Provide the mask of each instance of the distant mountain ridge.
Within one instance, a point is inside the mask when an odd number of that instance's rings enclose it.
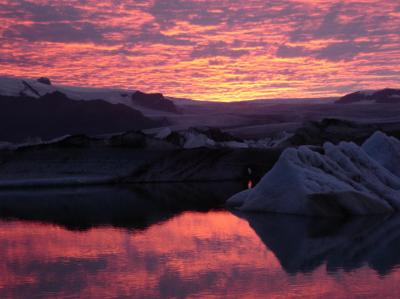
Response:
[[[166,112],[178,113],[177,107],[175,105],[172,101],[164,97],[162,93],[157,93],[147,94],[140,91],[136,91],[136,92],[132,94],[131,98],[133,103],[139,105],[143,107],[159,110],[168,111]]]
[[[341,104],[347,104],[364,102],[381,103],[389,104],[392,103],[400,103],[400,89],[395,89],[388,88],[380,90],[375,90],[359,91],[345,95],[334,103]]]
[[[60,92],[64,94],[69,98],[73,100],[95,100],[100,99],[115,104],[124,104],[138,110],[148,111],[148,109],[155,111],[178,113],[178,110],[173,101],[159,93],[149,94],[136,90],[129,90],[106,88],[92,88],[64,86],[53,85],[49,78],[43,77],[36,80],[31,79],[4,77],[0,77],[0,95],[5,96],[25,96],[35,98],[39,98],[47,94],[56,92]]]
[[[25,140],[30,137],[38,137],[46,140],[69,134],[84,134],[91,135],[144,129],[166,125],[168,121],[162,120],[153,120],[145,116],[139,111],[122,104],[112,104],[103,100],[92,100],[88,101],[80,100],[73,100],[63,93],[57,91],[35,98],[22,94],[18,96],[8,96],[0,95],[0,141],[20,142]]]

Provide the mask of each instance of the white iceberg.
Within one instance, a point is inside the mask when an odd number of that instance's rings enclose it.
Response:
[[[185,140],[183,146],[186,149],[190,149],[204,147],[214,147],[217,143],[204,134],[191,131],[186,131],[188,132],[183,132],[184,140]]]
[[[243,211],[263,211],[292,214],[330,216],[347,214],[362,215],[394,212],[400,210],[400,197],[399,156],[399,141],[382,133],[376,133],[367,140],[362,147],[350,142],[342,142],[336,146],[330,143],[324,144],[322,153],[311,150],[308,146],[299,147],[298,149],[290,148],[284,151],[276,164],[261,180],[255,188],[243,191],[235,195],[228,200],[228,205],[234,206]]]
[[[389,170],[396,175],[400,177],[400,141],[393,137],[389,137],[381,132],[377,132],[369,138],[362,146],[362,149],[371,157],[383,166]]]

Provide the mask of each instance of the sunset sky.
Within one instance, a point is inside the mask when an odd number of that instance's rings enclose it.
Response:
[[[334,96],[357,90],[390,87],[399,87],[400,63],[400,1],[354,0],[339,1],[309,0],[218,0],[143,0],[127,1],[93,0],[46,1],[42,0],[26,1],[0,0],[0,75],[29,77],[48,76],[54,83],[84,86],[119,87],[137,89],[147,92],[160,92],[172,96],[206,100],[244,100],[261,98]]]

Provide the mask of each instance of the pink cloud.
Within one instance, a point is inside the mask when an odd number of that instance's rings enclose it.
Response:
[[[164,92],[169,95],[203,99],[236,100],[271,97],[328,96],[335,95],[361,88],[377,88],[396,85],[398,76],[400,49],[400,29],[399,6],[393,2],[373,0],[350,1],[300,0],[266,2],[259,0],[240,1],[236,0],[178,0],[174,1],[146,0],[123,3],[109,0],[93,1],[28,1],[0,0],[0,74],[20,76],[49,76],[57,83],[96,86],[112,86],[136,88],[146,91]]]

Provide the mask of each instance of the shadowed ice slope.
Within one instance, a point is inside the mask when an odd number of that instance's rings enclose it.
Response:
[[[180,144],[168,140],[155,138],[140,132],[126,132],[126,133],[92,137],[82,135],[68,136],[49,142],[41,142],[30,144],[4,144],[0,152],[0,188],[45,187],[50,187],[103,184],[123,182],[210,181],[233,180],[257,180],[274,165],[279,156],[280,150],[249,148],[245,149],[235,148],[209,148],[205,147],[189,149],[182,148]]]
[[[400,177],[400,144],[399,140],[393,137],[388,137],[384,134],[377,132],[363,144],[362,148],[369,156],[373,157],[376,161],[394,174]]]
[[[229,199],[228,203],[244,211],[266,211],[291,214],[333,216],[347,214],[364,215],[371,214],[388,213],[400,210],[400,178],[396,175],[400,168],[398,150],[400,143],[397,139],[388,137],[382,133],[377,132],[365,142],[362,148],[351,142],[342,142],[337,145],[326,143],[319,153],[306,146],[302,146],[297,149],[291,148],[284,151],[272,170],[265,175],[254,189],[243,191]]]

